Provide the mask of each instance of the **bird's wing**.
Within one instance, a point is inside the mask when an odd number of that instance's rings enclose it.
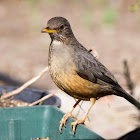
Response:
[[[76,71],[79,76],[94,83],[97,83],[102,85],[106,85],[110,84],[111,85],[115,85],[119,86],[119,85],[112,73],[102,64],[90,53],[87,50],[83,49],[80,48],[80,52],[79,49],[77,50],[75,50],[74,57],[74,62],[76,67]]]

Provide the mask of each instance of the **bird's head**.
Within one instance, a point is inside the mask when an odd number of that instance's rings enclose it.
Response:
[[[53,17],[55,18],[51,18],[48,22],[47,25],[48,26],[41,31],[43,33],[49,33],[50,36],[52,40],[63,41],[61,42],[66,41],[71,38],[74,37],[74,36],[69,23],[65,18],[61,17]]]

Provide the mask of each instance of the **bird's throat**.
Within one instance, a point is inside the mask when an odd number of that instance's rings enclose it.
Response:
[[[52,43],[52,44],[57,46],[58,45],[62,45],[62,42],[57,40],[53,40]]]

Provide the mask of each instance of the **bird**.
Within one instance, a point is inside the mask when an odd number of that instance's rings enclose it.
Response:
[[[137,101],[124,90],[119,84],[116,79],[113,75],[97,58],[93,56],[91,52],[86,49],[83,45],[81,45],[74,35],[70,25],[69,21],[63,17],[54,17],[47,21],[47,27],[44,28],[40,31],[43,33],[47,33],[50,35],[51,41],[49,49],[48,60],[48,64],[49,72],[53,81],[58,87],[59,88],[66,93],[76,99],[78,99],[71,110],[65,114],[61,120],[60,121],[59,130],[61,133],[63,125],[66,126],[66,122],[69,117],[73,117],[75,118],[72,114],[72,113],[75,108],[79,103],[82,100],[91,102],[90,105],[85,114],[80,120],[76,119],[76,121],[71,123],[71,124],[73,135],[75,135],[75,131],[78,124],[84,124],[85,121],[88,115],[88,114],[95,103],[99,98],[109,95],[116,95],[124,98],[135,106],[139,111],[140,109],[140,103]]]

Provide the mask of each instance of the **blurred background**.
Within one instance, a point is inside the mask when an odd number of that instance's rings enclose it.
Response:
[[[56,16],[61,16],[66,18],[70,23],[74,33],[79,42],[88,49],[95,49],[98,53],[99,59],[115,76],[120,84],[129,92],[124,75],[124,70],[123,61],[126,60],[128,64],[131,78],[134,85],[134,96],[138,101],[140,93],[140,61],[139,57],[140,49],[140,19],[139,0],[72,0],[0,0],[0,74],[0,85],[21,85],[38,74],[41,70],[47,66],[48,52],[50,42],[50,38],[48,34],[41,34],[41,30],[45,27],[49,19]],[[123,99],[113,96],[109,97],[109,106],[105,100],[98,100],[89,115],[89,119],[85,122],[93,131],[107,139],[116,138],[136,128],[140,123],[138,120],[139,115],[137,110],[133,106]],[[52,91],[57,90],[57,88],[50,77],[48,72],[42,79],[36,82],[33,86],[39,89]],[[61,110],[67,113],[74,103],[74,99],[63,93],[58,93],[58,95],[62,101]],[[81,106],[85,112],[90,102],[84,102]],[[81,118],[84,113],[81,109],[78,118]],[[79,106],[74,113],[75,116],[79,110]]]

